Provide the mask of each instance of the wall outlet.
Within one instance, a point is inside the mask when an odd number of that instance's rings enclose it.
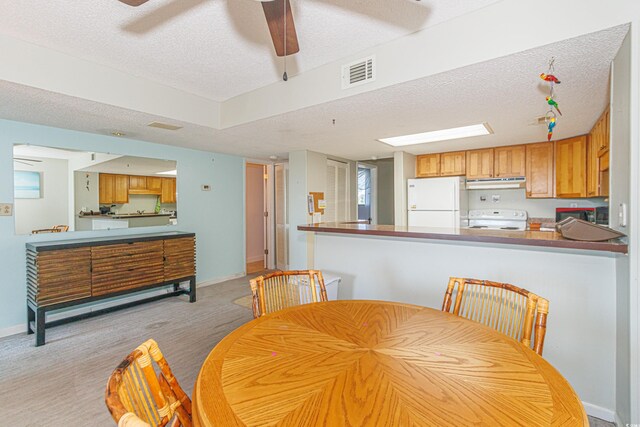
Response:
[[[578,204],[574,202],[575,203],[570,203],[570,208],[577,208],[578,206]]]
[[[492,195],[492,202],[497,203],[501,202],[500,201],[501,196],[499,195]]]
[[[2,203],[1,205],[0,203],[0,216],[12,216],[13,208],[13,204],[6,203]]]

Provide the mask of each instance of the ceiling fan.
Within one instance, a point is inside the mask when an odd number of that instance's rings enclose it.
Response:
[[[299,52],[299,46],[290,4],[289,0],[255,0],[261,2],[267,23],[277,56],[281,57],[293,54]],[[130,6],[137,7],[147,2],[149,0],[118,0],[121,2]]]

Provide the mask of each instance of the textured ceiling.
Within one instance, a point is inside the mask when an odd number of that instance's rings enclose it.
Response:
[[[152,0],[137,8],[127,6],[116,0],[85,0],[79,1],[57,0],[0,1],[0,32],[30,42],[208,98],[220,101],[278,81],[282,74],[282,59],[276,58],[260,3],[252,0]],[[499,0],[291,0],[301,52],[288,58],[288,75],[294,75],[478,9]]]
[[[351,159],[367,159],[373,156],[389,158],[396,149],[375,140],[379,138],[486,122],[494,129],[494,135],[405,147],[404,152],[424,153],[534,142],[546,140],[546,126],[531,124],[547,111],[545,86],[538,75],[547,69],[547,61],[554,55],[556,59],[556,73],[563,82],[556,87],[556,98],[564,115],[559,118],[554,137],[560,139],[588,132],[608,102],[610,64],[628,30],[628,26],[621,26],[444,73],[373,91],[239,126],[218,130],[114,107],[5,82],[0,82],[0,117],[98,133],[109,133],[115,129],[122,130],[132,138],[217,152],[235,154],[251,158],[286,157],[288,152],[300,149],[308,149]],[[153,120],[183,125],[183,129],[171,131],[146,127]]]

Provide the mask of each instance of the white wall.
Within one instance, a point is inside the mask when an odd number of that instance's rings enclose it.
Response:
[[[78,213],[84,208],[90,211],[99,211],[99,182],[98,173],[92,172],[72,171],[70,175],[74,180],[72,188],[73,190],[73,204],[70,205],[69,220],[75,230],[75,225],[78,219],[77,218]]]
[[[604,198],[578,199],[526,199],[526,189],[503,189],[499,190],[468,190],[469,202],[469,209],[519,209],[526,210],[530,218],[531,217],[555,218],[555,209],[558,207],[570,207],[574,203],[579,207],[587,207],[606,206],[607,204]],[[495,204],[492,200],[492,195],[499,195],[501,200]],[[480,196],[486,196],[486,201],[480,201]]]
[[[264,236],[264,169],[263,165],[246,163],[246,202],[245,206],[246,210],[246,262],[253,262],[263,260],[265,247]]]
[[[613,419],[616,401],[615,385],[616,353],[616,336],[615,258],[606,253],[576,252],[509,245],[494,245],[459,242],[443,242],[418,239],[400,239],[330,234],[317,234],[315,238],[315,265],[325,273],[342,277],[339,298],[374,299],[403,302],[440,309],[449,276],[470,277],[513,283],[549,299],[550,306],[544,350],[544,357],[569,381],[583,401],[588,403],[586,411],[599,417]]]
[[[407,226],[407,179],[416,177],[416,156],[405,152],[394,152],[394,215],[395,225],[402,226]]]
[[[610,226],[624,233],[631,234],[631,229],[634,218],[629,214],[630,204],[631,147],[630,132],[630,106],[631,84],[630,67],[631,55],[630,36],[627,35],[620,50],[616,56],[612,65],[611,92],[612,103],[610,113],[611,127],[610,150],[610,201],[611,205]],[[630,395],[631,391],[630,326],[631,313],[630,276],[630,265],[628,257],[621,257],[616,259],[616,276],[617,281],[616,294],[616,403],[617,411],[623,423],[629,423],[631,418],[631,406]],[[627,205],[627,226],[621,226],[618,215],[621,202]]]
[[[50,228],[56,225],[69,225],[69,216],[68,212],[69,202],[68,169],[68,164],[67,160],[30,157],[42,161],[38,163],[33,162],[33,168],[19,163],[14,163],[15,170],[21,170],[41,172],[41,199],[15,199],[15,226],[16,234],[30,234],[32,230]]]

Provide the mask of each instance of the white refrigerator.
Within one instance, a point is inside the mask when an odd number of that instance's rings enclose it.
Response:
[[[408,226],[455,228],[468,225],[468,197],[465,186],[465,179],[461,177],[442,177],[436,178],[408,179],[408,191],[407,195],[408,205]]]

